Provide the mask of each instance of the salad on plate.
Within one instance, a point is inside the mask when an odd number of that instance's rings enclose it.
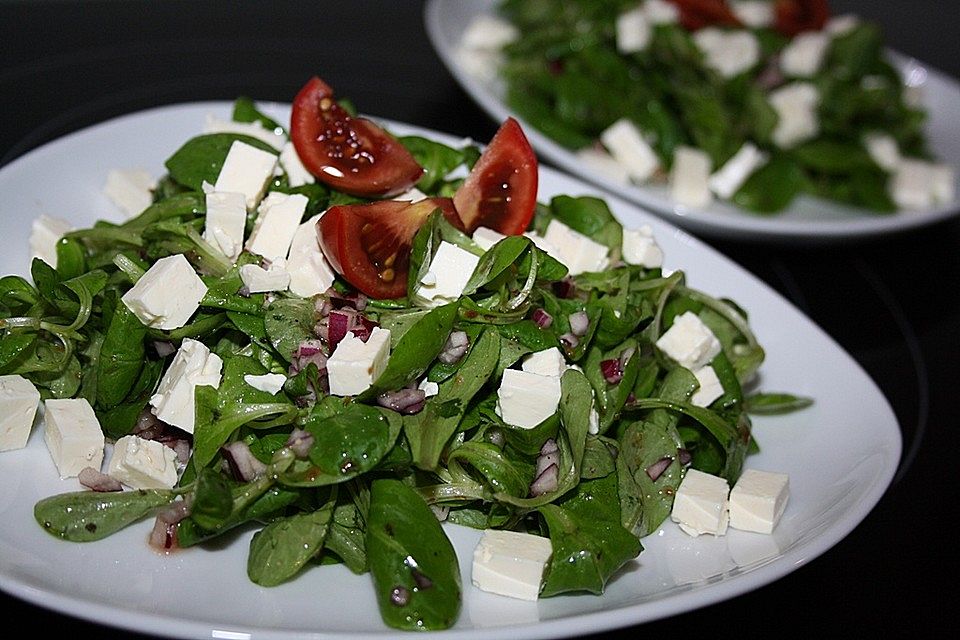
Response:
[[[288,125],[269,118],[250,99],[237,99],[230,122],[211,118],[166,160],[164,176],[154,183],[135,170],[110,173],[106,190],[130,217],[77,230],[47,215],[33,222],[31,277],[0,277],[0,451],[24,447],[39,411],[46,445],[61,477],[75,489],[41,499],[34,508],[38,527],[69,542],[94,542],[151,517],[150,545],[163,552],[213,544],[227,533],[253,527],[246,574],[257,586],[277,586],[332,562],[371,576],[383,621],[398,629],[445,629],[458,620],[464,580],[442,522],[485,531],[474,553],[470,584],[504,596],[531,599],[572,592],[602,593],[608,581],[642,552],[642,538],[671,520],[690,535],[724,535],[728,526],[770,534],[790,496],[786,475],[748,468],[749,456],[760,447],[751,434],[751,415],[799,410],[810,399],[755,390],[754,377],[765,358],[743,308],[688,286],[685,272],[662,269],[663,254],[649,228],[624,229],[600,198],[563,196],[537,202],[538,162],[517,122],[508,118],[484,149],[468,141],[453,146],[415,135],[396,137],[374,121],[359,115],[317,76],[295,96]]]
[[[575,155],[581,164],[617,185],[662,185],[675,205],[699,210],[724,201],[755,214],[770,215],[787,210],[801,193],[876,214],[930,210],[948,206],[955,200],[955,168],[933,157],[923,130],[927,115],[913,78],[905,77],[887,54],[879,26],[851,14],[832,16],[826,0],[499,0],[490,13],[478,13],[463,33],[456,58],[471,75],[501,87],[505,104],[527,124]]]

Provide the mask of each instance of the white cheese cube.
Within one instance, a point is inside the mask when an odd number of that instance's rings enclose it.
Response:
[[[153,200],[152,190],[156,187],[156,181],[147,171],[139,169],[131,170],[112,170],[108,172],[103,192],[111,201],[129,217],[138,215],[151,205]]]
[[[20,449],[26,446],[40,401],[40,395],[34,384],[19,374],[0,375],[0,451]]]
[[[819,122],[817,113],[820,97],[817,87],[811,83],[796,81],[783,86],[770,93],[769,102],[778,115],[778,120],[772,135],[773,140],[780,148],[790,148],[817,135],[819,131]]]
[[[274,154],[237,140],[233,142],[223,164],[214,186],[214,191],[243,193],[247,210],[254,210],[263,196],[268,182],[274,174],[278,159]]]
[[[603,271],[609,264],[609,250],[606,246],[596,242],[589,237],[575,230],[558,220],[554,219],[549,222],[544,234],[543,238],[547,245],[555,247],[560,256],[559,261],[568,267],[571,276],[587,272]]]
[[[411,188],[393,198],[394,201],[417,202],[427,198],[427,195],[415,187],[411,187]]]
[[[820,31],[811,31],[798,34],[781,50],[779,61],[781,70],[786,76],[801,77],[809,77],[815,75],[821,67],[830,41],[829,35]]]
[[[374,327],[366,343],[349,331],[339,343],[327,362],[327,368],[329,379],[330,395],[347,396],[360,394],[372,385],[386,368],[391,348],[390,331],[379,327]]]
[[[317,233],[317,223],[323,214],[316,215],[299,225],[293,236],[288,255],[286,269],[290,277],[289,288],[292,293],[301,297],[310,297],[325,291],[333,284],[335,277],[333,270],[326,259],[319,244]]]
[[[955,196],[955,181],[953,169],[946,165],[913,158],[903,158],[899,164],[889,183],[890,194],[897,206],[903,209],[927,209],[951,202]]]
[[[710,363],[714,357],[720,353],[722,347],[718,339],[696,314],[691,311],[687,311],[674,318],[673,325],[657,340],[656,346],[666,355],[674,360],[687,369],[694,371]]]
[[[546,376],[560,377],[567,370],[567,363],[565,357],[557,347],[551,347],[551,348],[532,353],[523,357],[521,364],[521,369],[526,372]]]
[[[44,402],[44,440],[61,477],[70,477],[77,476],[81,470],[89,466],[100,472],[104,455],[105,439],[98,420],[90,404],[85,398],[76,399],[49,399]]]
[[[860,24],[860,20],[857,15],[848,13],[830,17],[824,26],[824,31],[834,37],[843,35],[856,28]]]
[[[417,387],[424,392],[425,397],[431,397],[437,395],[439,392],[439,387],[438,383],[430,381],[427,379],[423,379]]]
[[[723,395],[724,391],[723,387],[712,366],[706,365],[693,371],[693,373],[699,383],[699,387],[694,393],[691,398],[692,404],[703,407],[707,407]]]
[[[709,180],[710,189],[720,198],[729,199],[733,196],[753,173],[767,162],[769,156],[752,143],[746,142],[719,170],[712,174]]]
[[[57,257],[56,248],[59,241],[64,235],[73,229],[72,225],[65,220],[42,214],[32,221],[29,243],[31,252],[31,258],[39,258],[52,267],[57,267]]]
[[[212,246],[218,249],[232,262],[236,262],[243,248],[245,228],[247,214],[245,197],[242,193],[232,192],[218,192],[214,191],[205,195],[206,208],[205,223],[203,238]]]
[[[251,386],[257,389],[274,395],[280,391],[287,379],[283,374],[271,373],[259,375],[245,374],[244,381]]]
[[[188,338],[184,338],[178,351],[161,379],[156,392],[149,401],[157,418],[166,423],[177,427],[189,433],[193,433],[195,421],[195,387],[200,386],[211,386],[218,389],[220,383],[222,364],[221,358],[212,352],[201,342]]]
[[[474,550],[471,577],[472,584],[481,590],[509,597],[533,601],[537,600],[541,587],[541,581],[546,564],[552,554],[552,546],[549,538],[520,532],[492,529],[486,529],[483,533],[479,542]]]
[[[416,290],[415,297],[417,301],[428,306],[439,306],[459,298],[477,265],[479,261],[479,257],[453,244],[442,241],[430,264],[429,270]]]
[[[545,240],[545,238],[534,231],[524,232],[523,235],[531,240],[535,246],[555,259],[563,263],[563,256],[558,248]],[[569,267],[568,265],[563,265]]]
[[[286,261],[282,259],[277,259],[269,265],[267,269],[255,264],[248,264],[241,266],[239,272],[242,281],[250,293],[257,293],[283,291],[287,289],[292,278],[286,268]]]
[[[626,166],[622,164],[608,152],[593,146],[589,146],[576,150],[575,155],[585,168],[613,182],[620,184],[626,184],[630,182],[630,174]]]
[[[480,13],[468,24],[461,37],[461,45],[467,50],[492,51],[497,51],[505,45],[515,41],[519,36],[519,31],[513,24],[498,16],[485,13]]]
[[[639,229],[624,229],[622,237],[622,259],[628,264],[643,266],[650,269],[662,267],[664,254],[654,238],[650,225],[642,225]]]
[[[679,9],[675,4],[666,0],[644,0],[643,5],[644,11],[652,24],[676,24],[679,20]]]
[[[712,201],[713,197],[709,187],[709,181],[712,164],[710,157],[704,152],[695,148],[683,146],[678,146],[674,152],[674,159],[669,178],[672,199],[677,203],[684,206],[695,208],[707,207]]]
[[[891,173],[895,172],[900,163],[901,159],[898,143],[891,135],[880,132],[871,132],[863,135],[863,144],[871,158],[879,167],[886,171]]]
[[[729,523],[732,528],[761,533],[772,533],[784,512],[789,496],[789,477],[785,474],[768,472],[752,469],[746,469],[742,473],[729,495]]]
[[[595,407],[595,400],[591,397],[591,408],[588,419],[588,433],[592,435],[597,435],[599,432],[599,414]]]
[[[557,411],[561,393],[560,377],[546,376],[519,370],[505,369],[497,393],[496,413],[507,424],[527,429],[534,428]]]
[[[279,192],[270,192],[259,205],[257,218],[246,245],[247,250],[272,261],[287,257],[293,238],[299,227],[309,201],[307,197],[301,194],[287,194]]]
[[[121,301],[147,326],[167,330],[179,328],[185,325],[199,307],[199,303],[207,292],[207,288],[183,254],[175,254],[157,260],[137,282],[133,287],[122,296]]]
[[[282,149],[288,139],[281,129],[269,129],[265,127],[258,121],[248,123],[222,119],[208,113],[205,123],[204,133],[210,134],[215,133],[234,133],[249,136],[259,140],[278,150]]]
[[[474,231],[472,237],[473,241],[485,251],[487,251],[498,242],[507,236],[492,229],[480,226]]]
[[[132,489],[168,489],[173,487],[178,480],[177,455],[173,449],[158,441],[141,438],[135,435],[129,435],[120,438],[115,444],[108,466],[107,474]]]
[[[707,67],[716,71],[724,78],[731,78],[752,68],[758,63],[760,54],[759,42],[754,34],[745,30],[727,31],[714,27],[706,27],[694,32],[693,40],[704,56],[704,63]]]
[[[746,26],[752,28],[763,28],[772,26],[775,20],[774,3],[768,0],[733,0],[728,3],[731,10],[736,17]]]
[[[624,166],[630,178],[639,182],[646,181],[660,165],[659,159],[650,144],[645,140],[640,131],[633,122],[626,118],[622,118],[611,125],[601,133],[600,138],[602,144],[618,162]]]
[[[683,531],[694,537],[704,534],[725,535],[729,522],[728,500],[729,486],[726,480],[720,477],[705,473],[689,467],[676,493],[671,513],[671,519],[678,524]]]
[[[287,141],[283,147],[279,156],[279,163],[287,175],[290,187],[299,187],[308,184],[313,184],[316,180],[315,176],[304,166],[292,142]]]
[[[618,15],[615,22],[615,37],[617,49],[621,54],[628,54],[645,50],[649,45],[652,35],[652,26],[642,4]]]

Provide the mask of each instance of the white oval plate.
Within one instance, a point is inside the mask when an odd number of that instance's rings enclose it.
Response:
[[[878,214],[807,196],[798,197],[784,212],[766,216],[755,214],[722,201],[714,201],[710,206],[700,209],[674,205],[667,187],[658,185],[624,185],[584,166],[573,152],[551,140],[513,113],[505,103],[502,83],[485,81],[470,73],[461,63],[458,50],[463,32],[477,15],[494,13],[498,0],[429,0],[425,8],[425,22],[428,35],[440,58],[457,81],[480,107],[499,122],[511,115],[520,121],[531,144],[544,159],[627,200],[645,207],[677,225],[701,235],[741,240],[810,243],[832,242],[843,239],[864,238],[905,231],[941,221],[960,213],[960,200],[943,207],[914,211],[903,210],[893,214]],[[933,155],[955,168],[956,192],[960,195],[960,127],[955,126],[960,116],[960,81],[892,51],[891,58],[902,71],[909,74],[912,86],[921,86],[928,115],[926,131]]]
[[[789,473],[792,493],[785,515],[773,536],[732,530],[724,537],[689,537],[669,521],[642,542],[647,549],[611,582],[604,596],[565,596],[527,603],[478,591],[470,584],[470,562],[478,531],[446,525],[460,559],[464,588],[463,610],[454,629],[433,634],[442,638],[512,639],[581,635],[653,620],[730,598],[772,582],[815,558],[848,534],[878,502],[895,472],[901,449],[899,427],[889,404],[869,377],[831,338],[761,281],[686,233],[616,197],[607,198],[613,210],[627,226],[650,224],[666,255],[666,269],[685,269],[691,286],[734,299],[751,313],[752,323],[770,358],[761,368],[760,385],[764,390],[789,391],[817,399],[813,407],[791,415],[755,419],[755,433],[763,452],[748,459],[748,467]],[[42,439],[42,421],[38,420],[26,449],[0,453],[0,589],[44,607],[105,624],[160,636],[278,639],[382,637],[390,631],[382,624],[369,575],[355,576],[342,566],[315,566],[287,584],[273,588],[260,588],[246,579],[246,558],[251,529],[229,537],[222,544],[161,555],[146,546],[152,522],[142,522],[104,540],[85,544],[63,542],[45,533],[31,516],[34,504],[43,497],[80,488],[76,478],[60,480]],[[159,178],[165,159],[187,139],[201,132],[208,113],[229,119],[230,103],[211,102],[162,107],[110,120],[41,147],[0,170],[0,229],[5,239],[0,274],[27,273],[30,222],[41,213],[65,218],[86,227],[99,218],[120,219],[101,191],[109,170],[143,168]],[[549,168],[541,168],[540,200],[560,193],[601,195],[595,188]],[[388,121],[394,133],[414,133],[453,143],[449,136]],[[281,122],[288,122],[289,106],[261,105]]]

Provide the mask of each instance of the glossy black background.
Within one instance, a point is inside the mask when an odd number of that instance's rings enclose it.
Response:
[[[960,364],[960,222],[954,220],[894,237],[813,247],[768,246],[703,238],[710,244],[769,283],[833,336],[875,379],[895,409],[904,437],[904,453],[898,473],[886,495],[860,526],[828,552],[771,585],[732,600],[629,629],[631,635],[693,634],[704,637],[826,633],[916,635],[938,631],[950,622],[956,548],[946,520],[957,508],[953,447],[960,422],[955,411]],[[259,100],[289,101],[304,81],[315,72],[368,113],[487,141],[497,126],[467,98],[432,50],[423,26],[421,2],[358,1],[328,2],[42,1],[0,2],[0,166],[59,135],[127,112],[170,103],[247,95]],[[956,29],[960,24],[960,3],[934,1],[852,0],[831,3],[837,12],[853,11],[882,23],[891,46],[960,78]],[[41,609],[1,593],[0,603],[8,618],[75,637],[148,638]]]

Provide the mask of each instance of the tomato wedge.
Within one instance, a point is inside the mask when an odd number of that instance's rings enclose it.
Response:
[[[406,294],[412,240],[429,215],[439,207],[450,223],[460,225],[451,199],[436,197],[414,202],[383,200],[367,204],[340,205],[332,207],[325,212],[317,224],[317,233],[320,245],[331,266],[359,291],[375,299],[401,298]]]
[[[830,11],[827,0],[775,0],[775,26],[777,31],[786,36],[794,36],[805,31],[822,29],[830,15]]]
[[[527,228],[535,212],[538,183],[538,165],[537,158],[516,119],[508,118],[500,127],[453,198],[454,204],[467,234],[482,226],[487,227],[508,235],[522,234]]]
[[[423,173],[423,169],[405,147],[380,127],[368,119],[352,116],[333,99],[333,91],[321,78],[313,77],[300,90],[293,101],[290,128],[291,140],[304,166],[322,182],[340,191],[364,197],[385,197],[402,193],[414,185]]]
[[[739,26],[740,22],[724,0],[673,0],[680,10],[680,22],[683,27],[692,31],[713,25],[730,26]]]

